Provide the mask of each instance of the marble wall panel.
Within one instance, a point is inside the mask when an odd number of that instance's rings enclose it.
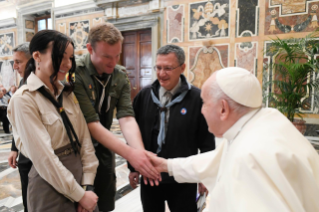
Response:
[[[57,30],[62,33],[65,34],[67,33],[66,27],[66,23],[65,22],[63,23],[59,23],[57,26]]]
[[[192,3],[189,4],[189,40],[194,40],[216,38],[222,38],[229,37],[229,6],[230,0],[217,0],[215,1],[208,1]]]
[[[185,5],[175,5],[167,8],[167,43],[172,43],[183,42],[184,40],[184,29],[185,9]]]
[[[258,43],[256,42],[246,42],[244,43],[236,43],[235,58],[235,63],[236,67],[240,67],[248,70],[252,73],[256,75],[257,73],[257,55]]]
[[[310,32],[315,30],[318,26],[318,9],[319,1],[309,1],[305,0],[291,1],[284,1],[284,2],[277,0],[266,0],[265,28],[265,35],[276,34],[280,34],[302,32]]]
[[[203,84],[210,75],[216,71],[228,66],[228,60],[229,44],[221,45],[208,46],[198,47],[189,47],[189,58],[190,72],[189,70],[190,76],[190,81],[195,87],[201,88]]]
[[[10,56],[14,55],[13,54],[12,50],[15,45],[15,37],[13,32],[10,33],[0,34],[0,57]]]
[[[236,37],[243,37],[254,36],[258,35],[259,12],[259,0],[253,0],[249,1],[245,0],[237,0],[236,22]]]
[[[26,39],[25,37],[26,41],[26,42],[30,42],[34,35],[34,32],[26,32]]]
[[[104,22],[102,18],[100,17],[98,18],[94,18],[93,21],[93,26],[100,24],[102,24]]]
[[[70,30],[69,34],[73,41],[74,41],[76,51],[77,50],[86,49],[86,45],[88,40],[88,35],[90,27],[90,25],[89,20],[85,20],[81,21],[75,22],[70,22]]]

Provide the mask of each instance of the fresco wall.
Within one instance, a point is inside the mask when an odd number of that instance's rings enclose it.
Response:
[[[173,43],[182,47],[186,53],[187,72],[185,74],[193,85],[201,87],[204,81],[215,71],[221,68],[235,66],[244,68],[248,70],[258,78],[261,84],[269,79],[272,74],[271,65],[273,61],[273,55],[266,55],[263,50],[270,47],[271,39],[277,36],[282,39],[294,37],[301,38],[312,32],[319,26],[318,21],[318,13],[319,1],[293,0],[294,1],[272,0],[229,0],[197,1],[191,0],[186,3],[183,1],[167,1],[166,4],[163,40],[163,44]],[[308,99],[311,108],[306,111],[306,119],[310,120],[309,124],[318,124],[319,112],[318,106],[319,102],[316,94],[313,98]],[[264,96],[266,96],[268,89],[264,88]],[[265,104],[267,107],[267,100]]]

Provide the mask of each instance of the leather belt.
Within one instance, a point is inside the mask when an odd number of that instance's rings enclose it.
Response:
[[[71,148],[69,148],[60,153],[56,154],[58,157],[69,155],[75,151]]]

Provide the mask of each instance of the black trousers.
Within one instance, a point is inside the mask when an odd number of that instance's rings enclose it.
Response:
[[[3,129],[5,133],[10,133],[9,126],[9,121],[7,117],[7,107],[0,107],[0,119],[3,124]]]
[[[114,154],[109,154],[110,150],[107,149],[100,144],[99,145],[95,147],[96,152],[95,153],[97,157],[99,160],[99,166],[98,166],[96,175],[94,183],[95,190],[94,191],[99,198],[97,203],[100,211],[106,212],[114,210],[115,206],[116,183],[115,167],[115,163]]]
[[[19,169],[21,183],[22,191],[23,204],[25,209],[25,210],[23,211],[28,212],[27,205],[27,197],[28,179],[28,175],[30,171],[32,166],[32,162],[22,154],[20,153],[19,157],[18,166],[18,171]]]
[[[141,199],[143,206],[143,212],[165,212],[165,201],[167,201],[169,208],[171,212],[196,212],[197,210],[196,198],[197,188],[197,184],[184,183],[178,184],[180,183],[174,183],[160,184],[159,186],[155,186],[145,185],[143,181],[141,181]]]

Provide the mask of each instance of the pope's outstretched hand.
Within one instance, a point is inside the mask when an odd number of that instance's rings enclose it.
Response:
[[[168,172],[167,164],[167,160],[163,158],[159,157],[158,157],[153,153],[149,152],[147,153],[155,169],[159,172]]]

